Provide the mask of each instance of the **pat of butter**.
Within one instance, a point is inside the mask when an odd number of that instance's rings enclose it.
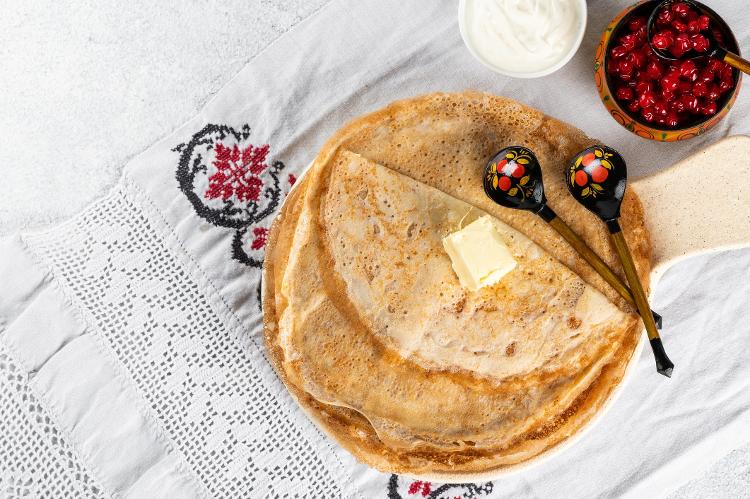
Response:
[[[473,291],[497,283],[509,272],[515,268],[517,264],[510,251],[503,241],[489,216],[483,216],[462,229],[443,238],[443,245],[451,260],[453,268],[457,275],[462,286]]]

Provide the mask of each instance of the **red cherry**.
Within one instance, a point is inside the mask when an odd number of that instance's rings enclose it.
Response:
[[[690,39],[689,35],[685,33],[679,33],[675,38],[674,43],[671,48],[670,52],[674,57],[679,58],[692,48],[693,44]],[[695,35],[698,36],[703,36],[701,35]]]
[[[627,56],[630,57],[635,67],[640,69],[644,67],[647,61],[647,56],[641,51],[633,51]]]
[[[666,125],[673,128],[678,126],[679,124],[679,118],[676,112],[675,111],[671,111],[667,114],[666,119]]]
[[[638,81],[635,86],[635,90],[639,97],[643,94],[647,92],[654,92],[654,86],[651,82],[645,81]]]
[[[633,97],[633,91],[631,88],[627,87],[619,87],[616,92],[616,98],[621,101],[630,101]]]
[[[621,45],[617,45],[610,50],[610,54],[613,58],[618,59],[622,58],[623,57],[628,53],[628,49]]]
[[[636,31],[634,33],[635,36],[637,41],[637,45],[641,45],[642,44],[646,41],[648,32],[647,27],[645,24],[644,26],[642,26]]]
[[[649,78],[654,79],[659,79],[663,74],[664,69],[662,64],[656,60],[650,60],[646,67],[646,74]]]
[[[628,78],[632,77],[633,72],[634,70],[634,66],[632,62],[627,58],[623,58],[619,60],[619,73],[621,77],[627,75]]]
[[[653,108],[655,112],[658,116],[665,116],[668,114],[668,110],[669,110],[667,102],[663,100],[658,100],[654,103]]]
[[[680,82],[678,77],[674,75],[669,75],[662,78],[660,82],[662,89],[666,89],[672,92],[676,91],[678,87]]]
[[[674,44],[669,50],[669,54],[670,54],[674,57],[679,59],[680,58],[685,54],[686,50],[682,48],[682,44],[678,45],[679,44]]]
[[[702,53],[707,51],[710,47],[710,42],[705,36],[700,34],[696,34],[690,38],[690,42],[694,50]]]
[[[679,80],[680,78],[680,65],[678,64],[673,64],[675,65],[670,65],[668,69],[665,74],[665,77],[667,77],[671,79]]]
[[[578,170],[575,175],[575,183],[580,187],[581,187],[585,186],[588,182],[588,177],[584,171],[582,170]]]
[[[688,31],[688,26],[684,23],[678,20],[677,20],[672,23],[672,27],[676,32],[680,33],[684,33]]]
[[[697,76],[697,81],[706,83],[710,83],[714,80],[715,76],[715,74],[711,72],[709,68],[703,68],[699,73],[698,78]]]
[[[693,95],[689,94],[684,94],[679,98],[684,105],[686,109],[692,113],[698,113],[700,105],[698,98]]]
[[[686,109],[684,102],[679,98],[676,99],[670,102],[670,109],[675,112],[677,113],[681,113],[685,111]]]
[[[652,91],[648,91],[641,94],[639,98],[639,105],[643,108],[649,108],[654,105],[656,100],[655,95]]]
[[[703,114],[707,116],[711,116],[717,113],[718,109],[718,106],[716,102],[707,102],[705,104],[701,110],[702,114]]]
[[[686,17],[691,9],[690,9],[689,5],[683,2],[676,2],[671,5],[671,10],[674,16],[679,17]]]
[[[639,103],[637,99],[631,100],[633,101],[628,102],[627,107],[628,110],[633,113],[637,112],[640,108],[640,107]]]
[[[525,168],[523,165],[516,163],[513,170],[511,174],[513,178],[519,178],[523,176],[525,172]]]
[[[719,99],[721,94],[720,90],[719,85],[715,84],[711,84],[708,89],[708,91],[706,95],[706,99],[709,101],[716,101]]]
[[[724,81],[722,80],[734,81],[734,72],[732,67],[727,64],[726,63],[724,67],[721,71],[719,75],[721,80]]]
[[[640,17],[635,17],[631,19],[628,23],[628,26],[630,30],[634,32],[637,31],[642,27],[646,26],[646,19],[643,17],[638,16]]]
[[[632,50],[636,47],[637,39],[636,35],[631,33],[624,36],[620,38],[620,42],[622,46],[626,48],[628,51]]]
[[[591,175],[594,182],[599,183],[603,182],[607,179],[608,175],[608,171],[604,166],[599,165],[594,168]]]
[[[694,34],[698,34],[701,30],[700,26],[700,22],[696,19],[688,22],[687,27],[687,32],[692,35]]]
[[[657,15],[657,23],[660,23],[664,25],[669,24],[673,20],[673,16],[670,10],[668,9],[662,9]]]
[[[672,47],[674,43],[675,38],[673,32],[666,30],[655,33],[652,38],[652,42],[653,46],[660,50],[666,50]]]
[[[675,92],[665,88],[663,88],[661,92],[661,96],[665,102],[666,101],[668,103],[674,100],[675,96],[676,96]]]
[[[509,190],[511,186],[511,182],[510,178],[505,176],[501,176],[498,181],[498,185],[501,190],[503,191],[507,191]]]
[[[679,67],[680,76],[685,79],[692,81],[695,81],[698,75],[698,68],[693,60],[687,59],[689,60],[682,61]]]
[[[701,97],[705,96],[708,92],[708,86],[705,82],[701,81],[699,81],[695,83],[694,82],[692,90],[692,94],[697,97]]]
[[[706,15],[700,15],[697,20],[699,25],[699,28],[701,31],[708,30],[710,26],[710,18]]]
[[[734,82],[730,80],[721,80],[718,87],[721,94],[725,93],[734,87]]]
[[[641,115],[645,121],[650,123],[654,121],[656,117],[656,113],[654,112],[653,107],[649,107],[647,108],[642,108],[641,111]]]

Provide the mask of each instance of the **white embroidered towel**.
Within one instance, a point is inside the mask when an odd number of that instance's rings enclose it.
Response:
[[[611,2],[590,2],[589,28],[580,52],[562,71],[538,80],[512,80],[494,75],[472,60],[459,39],[454,1],[367,0],[354,3],[336,0],[260,54],[210,102],[198,116],[127,164],[122,180],[109,194],[69,221],[45,232],[17,235],[0,243],[0,495],[54,497],[446,497],[661,495],[675,489],[720,456],[749,440],[750,399],[745,390],[750,369],[746,352],[749,253],[745,251],[689,260],[669,273],[660,285],[654,307],[664,314],[666,343],[678,367],[671,381],[657,375],[646,352],[639,361],[634,378],[606,416],[574,446],[539,465],[491,483],[447,485],[415,481],[370,470],[317,431],[295,405],[267,362],[262,342],[258,289],[267,228],[284,197],[327,136],[346,120],[400,98],[430,91],[477,88],[513,97],[573,123],[622,151],[635,171],[652,171],[727,133],[748,130],[748,100],[741,95],[737,107],[716,131],[683,144],[665,145],[642,141],[616,125],[600,106],[592,80],[591,60],[599,32],[615,12]],[[715,8],[728,16],[742,9],[726,0]]]

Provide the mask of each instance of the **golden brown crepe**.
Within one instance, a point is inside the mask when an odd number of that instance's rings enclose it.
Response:
[[[584,210],[562,198],[561,170],[567,158],[591,142],[574,129],[506,99],[476,93],[433,95],[399,103],[346,126],[323,149],[312,168],[289,197],[272,230],[264,270],[264,314],[266,342],[275,367],[295,397],[322,426],[359,459],[382,470],[455,479],[466,478],[526,462],[574,434],[602,406],[621,377],[634,348],[639,329],[636,317],[608,301],[616,296],[588,271],[572,272],[584,268],[556,236],[532,218],[487,203],[481,189],[481,172],[487,157],[506,144],[522,144],[538,152],[553,208],[580,231],[607,261],[615,261],[600,225],[582,230],[580,223],[595,224]],[[472,292],[461,288],[441,244],[442,237],[486,212],[498,218],[494,224],[520,264],[497,284]],[[623,209],[628,239],[645,236],[638,201],[630,195]],[[641,274],[648,270],[648,240],[634,247]]]

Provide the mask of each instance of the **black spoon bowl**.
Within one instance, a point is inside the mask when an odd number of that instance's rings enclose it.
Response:
[[[511,146],[503,149],[493,156],[487,163],[484,170],[483,181],[484,190],[487,196],[496,203],[507,208],[526,210],[535,213],[556,230],[602,277],[611,286],[631,305],[637,306],[630,289],[610,268],[547,204],[544,189],[541,167],[534,153],[529,149],[522,146]],[[654,322],[661,328],[662,320],[661,315],[651,311]]]
[[[703,15],[707,15],[713,22],[720,21],[721,25],[728,26],[726,22],[713,10],[701,3],[691,0],[665,0],[658,4],[648,19],[647,28],[647,38],[653,52],[662,59],[670,61],[711,57],[718,59],[745,73],[750,74],[750,62],[720,44],[715,35],[713,29],[709,29],[702,33],[709,42],[708,50],[700,52],[690,48],[682,57],[676,57],[667,50],[658,48],[654,45],[653,38],[658,31],[657,22],[659,12],[677,2],[686,4]]]
[[[489,160],[485,168],[483,184],[485,192],[489,198],[499,205],[510,208],[526,210],[538,213],[546,208],[546,202],[540,165],[532,151],[521,146],[511,146],[501,150]]]
[[[627,278],[637,308],[643,320],[654,355],[658,372],[670,378],[674,365],[666,354],[647,300],[628,247],[619,224],[620,210],[627,183],[627,170],[625,162],[621,155],[609,147],[597,145],[583,150],[574,157],[565,172],[565,180],[570,192],[577,201],[604,221],[610,233]]]

